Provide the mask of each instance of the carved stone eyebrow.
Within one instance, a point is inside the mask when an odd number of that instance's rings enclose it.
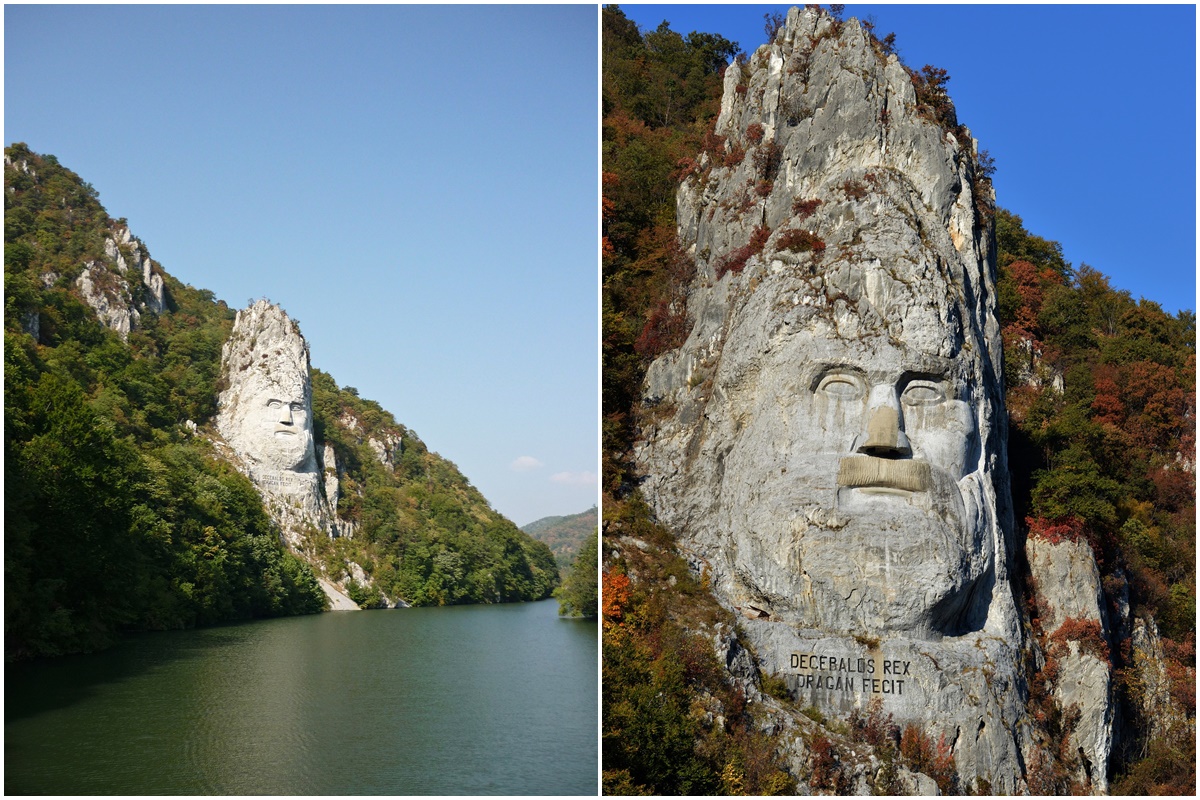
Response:
[[[901,374],[897,384],[902,387],[910,383],[918,381],[925,381],[939,383],[943,383],[949,380],[949,370],[933,371],[921,369],[922,370],[906,370]]]
[[[820,364],[813,368],[808,384],[809,390],[813,392],[817,391],[821,384],[827,377],[835,375],[844,375],[865,382],[868,377],[866,371],[858,367],[834,362]]]

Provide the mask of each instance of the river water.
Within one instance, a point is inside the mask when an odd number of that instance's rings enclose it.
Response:
[[[597,794],[597,623],[560,619],[553,600],[523,604],[333,613],[185,631],[136,635],[109,652],[6,666],[5,673],[5,794]]]

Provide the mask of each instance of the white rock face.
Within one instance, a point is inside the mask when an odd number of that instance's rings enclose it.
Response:
[[[1153,619],[1145,620],[1139,618],[1134,620],[1132,630],[1132,660],[1137,682],[1140,687],[1138,712],[1140,717],[1148,722],[1147,737],[1170,737],[1172,730],[1185,731],[1189,726],[1188,714],[1173,700],[1170,691],[1170,683],[1158,628]]]
[[[322,448],[323,465],[318,463],[314,447],[309,349],[298,327],[280,307],[262,299],[238,313],[231,334],[222,351],[222,373],[228,385],[218,398],[217,428],[236,455],[235,464],[250,478],[263,496],[268,513],[279,526],[288,547],[305,555],[305,536],[353,536],[355,526],[338,518],[336,511],[340,485],[337,461],[332,445]],[[322,578],[321,582],[334,610],[358,609],[337,583]]]
[[[1086,760],[1077,778],[1080,782],[1089,781],[1095,794],[1107,793],[1107,769],[1113,746],[1113,678],[1111,666],[1106,658],[1076,641],[1066,640],[1067,651],[1058,656],[1059,670],[1054,694],[1061,708],[1079,707],[1080,718],[1071,735],[1073,752],[1080,752]],[[1032,577],[1037,587],[1036,599],[1044,632],[1052,639],[1068,620],[1092,623],[1102,634],[1110,629],[1105,610],[1099,571],[1090,546],[1084,541],[1063,540],[1057,544],[1031,536],[1025,546]],[[1061,648],[1063,644],[1052,642],[1051,648]]]
[[[217,428],[240,459],[242,469],[259,488],[289,547],[300,551],[305,531],[329,532],[328,505],[313,446],[309,351],[298,327],[280,307],[263,300],[238,313],[231,336],[222,350],[222,371],[229,384],[218,398]]]
[[[392,433],[387,433],[382,436],[382,441],[373,437],[368,438],[367,443],[373,451],[378,459],[389,471],[394,470],[395,458],[399,456],[403,448],[401,435]]]
[[[130,332],[139,324],[142,310],[160,314],[167,308],[163,276],[152,268],[152,263],[143,245],[131,233],[127,225],[115,228],[113,236],[105,238],[105,259],[112,268],[96,261],[88,262],[76,283],[82,297],[95,311],[101,322],[119,333],[126,341]],[[140,270],[140,279],[147,290],[139,303],[134,301],[132,287],[127,277],[130,267],[122,249],[129,252],[135,269]],[[43,276],[43,283],[50,286],[58,276]]]
[[[687,297],[692,330],[684,345],[651,364],[644,389],[643,435],[636,451],[644,495],[660,519],[675,530],[696,571],[707,574],[719,599],[746,617],[741,626],[764,671],[784,675],[799,702],[837,717],[881,697],[884,711],[953,742],[959,773],[969,787],[981,776],[1000,792],[1020,789],[1025,732],[1020,621],[1009,578],[1014,545],[1005,450],[1006,429],[991,223],[976,210],[991,200],[973,173],[972,141],[960,141],[918,113],[912,81],[896,59],[875,54],[857,22],[848,21],[837,36],[826,14],[793,7],[781,35],[753,55],[740,93],[738,67],[728,69],[717,133],[747,150],[741,163],[688,178],[678,192],[679,243],[696,258],[697,274]],[[739,273],[716,274],[760,227],[770,232],[764,248]],[[769,148],[778,148],[778,168],[762,196],[751,189],[764,176]],[[825,247],[792,247],[804,231]]]
[[[85,302],[92,307],[101,323],[114,330],[125,340],[140,320],[140,314],[133,304],[129,284],[125,279],[110,271],[103,265],[93,261],[87,263],[76,282],[76,286]]]
[[[331,509],[336,509],[340,498],[340,486],[339,469],[334,449],[331,444],[326,443],[324,447],[323,459],[324,469],[325,494],[328,505]]]

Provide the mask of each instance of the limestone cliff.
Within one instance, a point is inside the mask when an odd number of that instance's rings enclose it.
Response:
[[[132,236],[127,225],[117,224],[104,242],[106,260],[87,262],[76,282],[80,295],[94,310],[102,323],[116,331],[127,341],[130,331],[139,326],[142,310],[161,315],[166,307],[165,289],[161,271],[155,267],[141,242]]]
[[[1108,786],[1106,770],[1113,750],[1115,705],[1109,633],[1113,628],[1106,613],[1099,572],[1091,549],[1086,541],[1065,539],[1057,542],[1030,536],[1026,548],[1038,609],[1044,659],[1053,659],[1053,669],[1041,671],[1056,702],[1075,721],[1068,734],[1069,751],[1076,766],[1075,781],[1080,785],[1090,785],[1096,793],[1106,793]]]
[[[729,66],[717,126],[678,192],[679,242],[697,266],[685,293],[690,333],[682,346],[657,358],[646,374],[637,457],[644,496],[722,603],[743,615],[741,638],[763,672],[783,679],[796,703],[842,718],[878,699],[898,723],[918,725],[951,745],[962,784],[1010,792],[1025,789],[1025,765],[1032,747],[1023,659],[1027,644],[1012,585],[1015,545],[1006,460],[1006,424],[990,186],[981,174],[976,144],[958,121],[941,85],[910,72],[854,20],[841,24],[822,11],[792,8],[777,35],[742,65]],[[1107,758],[1106,709],[1083,745],[1094,763]]]
[[[241,461],[245,471],[263,494],[290,547],[300,546],[306,525],[323,532],[328,530],[328,508],[314,450],[311,419],[312,395],[308,347],[297,326],[279,306],[261,300],[237,314],[232,332],[222,351],[222,369],[225,385],[218,402],[217,427]]]

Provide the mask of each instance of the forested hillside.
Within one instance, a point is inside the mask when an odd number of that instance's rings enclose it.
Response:
[[[344,570],[351,574],[350,596],[363,607],[377,606],[385,597],[415,605],[504,602],[547,598],[558,584],[558,570],[551,549],[520,531],[512,522],[497,513],[452,463],[429,451],[421,440],[375,401],[361,399],[353,387],[339,387],[329,374],[313,369],[313,410],[316,441],[330,445],[335,453],[340,487],[337,517],[354,526],[353,534],[332,539],[320,533],[309,538],[311,552],[335,579]],[[376,447],[383,441],[397,442],[395,448],[381,456]],[[361,568],[368,580],[355,580],[353,564]],[[327,475],[334,470],[327,462]]]
[[[794,788],[753,719],[754,708],[731,689],[708,637],[695,634],[736,624],[674,551],[672,533],[655,524],[639,497],[629,456],[638,428],[638,401],[645,369],[656,354],[680,344],[688,333],[686,285],[695,268],[675,244],[675,191],[712,132],[726,63],[739,46],[713,34],[641,31],[614,5],[603,9],[603,245],[604,649],[604,789],[614,793],[779,793]],[[1191,726],[1162,726],[1144,717],[1126,631],[1109,657],[1118,673],[1123,724],[1113,792],[1189,793],[1194,786],[1195,542],[1195,313],[1173,315],[1112,285],[1095,267],[1067,263],[1059,244],[1026,231],[1018,215],[999,209],[996,220],[1009,427],[1009,455],[1018,525],[1018,554],[1029,536],[1086,538],[1096,553],[1111,614],[1128,598],[1133,617],[1155,622],[1161,632],[1173,700]],[[949,775],[929,742],[891,756],[934,777]],[[829,740],[820,738],[811,786],[841,790]],[[717,697],[726,710],[721,726],[691,712],[699,697]],[[850,737],[877,745],[877,726],[865,717],[850,725]],[[933,77],[942,88],[950,76],[928,67],[911,73],[919,92]],[[890,52],[895,39],[884,36],[876,45]],[[767,37],[783,21],[767,17]],[[763,693],[784,691],[764,678]]]
[[[130,236],[125,221],[108,217],[93,188],[55,160],[16,143],[5,150],[5,646],[7,659],[91,650],[109,645],[120,630],[180,628],[227,620],[321,611],[326,602],[310,563],[285,550],[254,486],[221,458],[212,444],[222,349],[235,313],[209,292],[183,284],[149,260],[144,244]],[[317,448],[329,443],[343,465],[341,514],[357,532],[353,539],[313,538],[309,558],[332,574],[352,559],[374,582],[357,594],[368,604],[379,590],[412,604],[502,601],[548,597],[558,580],[552,553],[493,510],[459,472],[376,405],[319,371],[313,376]],[[382,463],[367,440],[384,432],[404,441],[396,464]]]
[[[555,555],[560,568],[565,569],[574,561],[585,541],[596,531],[598,524],[598,510],[594,507],[587,511],[572,515],[544,517],[521,527],[524,532],[547,544]]]

